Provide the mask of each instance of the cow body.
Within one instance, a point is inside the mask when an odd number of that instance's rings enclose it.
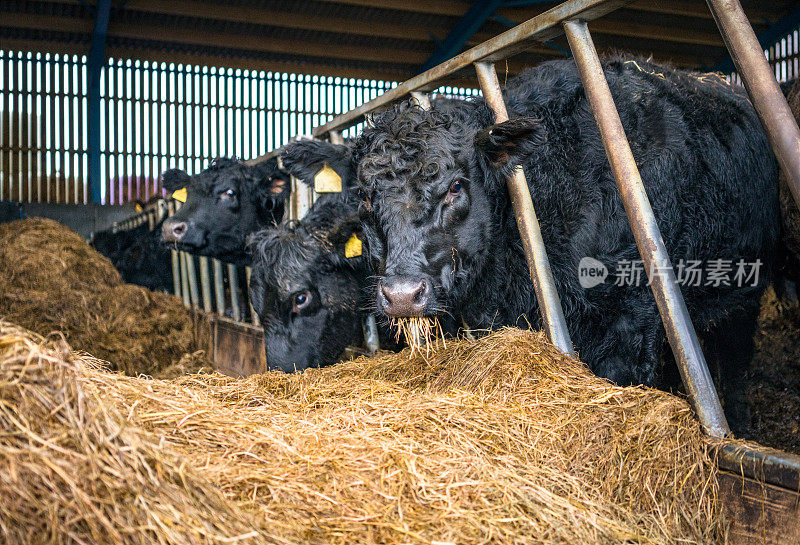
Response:
[[[173,288],[173,282],[170,251],[161,240],[161,224],[151,230],[146,223],[131,229],[117,232],[103,231],[96,233],[93,238],[91,244],[97,251],[108,258],[119,272],[125,282],[142,286],[155,291],[170,292]]]
[[[278,167],[277,159],[273,158],[257,165],[249,166],[240,161],[229,159],[215,159],[209,168],[193,177],[181,170],[175,169],[165,172],[162,176],[162,185],[170,191],[186,188],[187,194],[186,201],[178,212],[163,223],[162,237],[165,242],[176,244],[178,248],[192,253],[214,257],[237,264],[249,264],[250,258],[246,251],[247,236],[261,229],[281,222],[284,214],[284,204],[290,193],[290,181],[287,173]]]
[[[665,375],[658,362],[666,347],[665,334],[644,270],[638,283],[615,285],[620,271],[640,257],[573,60],[546,62],[511,81],[504,92],[511,120],[495,126],[493,114],[482,99],[472,100],[441,114],[404,104],[376,117],[355,144],[353,164],[364,199],[361,206],[364,231],[380,283],[373,295],[380,311],[390,316],[429,315],[451,316],[478,330],[510,325],[542,325],[505,180],[516,164],[524,168],[572,339],[582,359],[597,373],[621,384],[665,385]],[[603,63],[608,82],[670,256],[675,264],[700,261],[705,269],[714,260],[761,264],[759,279],[746,286],[705,285],[681,287],[712,367],[721,377],[732,425],[744,430],[748,418],[741,377],[752,352],[752,335],[760,298],[766,284],[780,226],[776,163],[753,109],[741,92],[718,80],[643,62],[615,60]],[[590,288],[582,287],[578,274],[581,259],[589,257],[608,269],[608,280]]]

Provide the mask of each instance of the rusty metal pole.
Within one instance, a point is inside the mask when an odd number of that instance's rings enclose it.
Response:
[[[194,255],[190,254],[187,252],[182,252],[186,261],[186,269],[188,273],[189,294],[192,306],[196,309],[200,307],[200,300],[197,285],[197,278]]]
[[[177,250],[171,249],[171,262],[173,278],[173,289],[175,297],[182,297],[181,288],[181,277],[180,258],[179,254]]]
[[[564,28],[601,136],[639,251],[647,270],[653,293],[685,386],[702,425],[708,435],[719,438],[730,432],[695,331],[679,287],[659,229],[614,102],[601,64],[585,21],[569,21],[564,23]]]
[[[708,5],[755,108],[781,166],[786,174],[788,183],[796,203],[800,206],[800,130],[765,56],[762,48],[738,0],[707,0]]]
[[[187,308],[191,308],[191,302],[189,290],[187,262],[185,252],[181,251],[179,253],[179,258],[181,287],[181,291],[184,304]]]
[[[210,313],[213,307],[211,297],[210,277],[208,256],[200,256],[198,257],[200,272],[202,301],[203,309],[206,313]]]
[[[239,300],[239,294],[240,290],[239,287],[238,270],[235,264],[229,263],[227,265],[227,270],[229,278],[229,284],[232,309],[232,318],[236,321],[241,321],[241,316]]]
[[[212,263],[214,279],[214,289],[216,313],[221,316],[225,315],[224,281],[222,264],[220,260],[216,258],[212,258]]]
[[[431,103],[429,95],[426,93],[418,91],[413,91],[410,93],[413,99],[422,109],[427,110],[431,109]]]
[[[345,143],[344,139],[339,131],[330,131],[329,136],[330,142],[333,144],[340,145],[344,145]]]
[[[524,173],[521,167],[517,167],[507,181],[507,185],[514,211],[535,292],[549,340],[565,354],[574,354],[574,348],[569,334],[542,237],[540,228]],[[494,64],[487,62],[476,62],[475,66],[480,84],[485,100],[495,113],[496,122],[500,123],[509,119]]]

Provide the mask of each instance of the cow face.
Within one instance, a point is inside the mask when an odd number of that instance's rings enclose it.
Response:
[[[479,130],[489,125],[491,117],[487,109],[465,103],[463,107],[454,106],[446,111],[426,111],[409,104],[404,104],[376,118],[355,144],[354,158],[362,198],[361,215],[373,267],[380,277],[375,295],[378,311],[390,317],[446,315],[456,317],[463,300],[479,279],[490,255],[500,253],[493,247],[493,231],[497,229],[498,193],[504,190],[504,182],[499,169],[493,168],[491,162],[516,160],[515,149],[503,147],[505,141],[492,141],[499,149],[491,158],[484,152],[486,135]],[[481,149],[475,145],[477,135]]]
[[[268,369],[292,372],[335,363],[348,345],[360,342],[362,332],[363,287],[367,277],[366,263],[360,253],[360,242],[354,247],[355,237],[359,237],[360,228],[356,212],[357,200],[336,195],[317,202],[304,220],[265,230],[255,235],[253,243],[253,268],[250,287],[251,301],[263,324]]]
[[[291,192],[288,174],[277,166],[277,158],[252,166],[231,159],[216,159],[206,171],[192,177],[177,168],[166,172],[162,176],[162,186],[170,192],[185,188],[187,193],[185,202],[178,212],[163,223],[162,234],[164,242],[175,243],[180,249],[203,255],[213,256],[227,261],[240,262],[246,260],[246,238],[252,233],[269,225],[276,224],[282,220],[285,202]]]

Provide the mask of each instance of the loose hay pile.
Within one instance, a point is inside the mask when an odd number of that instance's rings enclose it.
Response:
[[[261,543],[716,543],[726,541],[725,528],[716,506],[716,479],[708,448],[685,401],[648,389],[616,387],[590,374],[580,363],[562,356],[537,333],[509,329],[474,341],[453,341],[428,356],[406,352],[292,375],[274,373],[242,379],[211,375],[195,375],[169,381],[127,377],[98,369],[90,357],[73,354],[0,321],[0,512],[0,530],[10,543]]]
[[[49,219],[28,219],[0,225],[0,315],[37,333],[47,335],[54,331],[61,331],[72,346],[111,362],[118,369],[129,374],[143,373],[170,376],[197,369],[206,363],[198,352],[206,348],[209,332],[203,324],[192,317],[177,298],[125,283],[109,261],[94,250],[77,234],[65,226]]]

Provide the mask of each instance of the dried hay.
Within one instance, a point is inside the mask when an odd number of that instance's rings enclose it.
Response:
[[[0,225],[0,315],[26,328],[45,336],[54,331],[61,331],[72,346],[113,363],[116,369],[134,375],[139,373],[172,376],[188,371],[194,371],[207,364],[199,351],[207,347],[210,331],[204,323],[189,313],[177,298],[124,283],[110,261],[91,248],[79,235],[63,225],[49,219],[27,219]]]
[[[430,357],[411,351],[289,375],[274,373],[238,379],[216,375],[194,375],[170,381],[128,377],[100,370],[89,357],[65,354],[9,324],[0,322],[0,497],[0,530],[11,543],[429,543],[656,544],[725,542],[727,534],[715,500],[717,485],[709,448],[686,402],[668,394],[643,388],[620,388],[594,376],[580,363],[561,355],[537,333],[508,329],[474,341],[453,341],[432,347]]]
[[[446,349],[446,341],[444,332],[438,319],[436,316],[415,316],[413,317],[400,317],[391,319],[391,325],[395,330],[395,340],[399,343],[403,337],[410,349],[412,354],[420,351],[424,348],[427,356],[430,354],[431,346],[435,339],[440,339]]]

